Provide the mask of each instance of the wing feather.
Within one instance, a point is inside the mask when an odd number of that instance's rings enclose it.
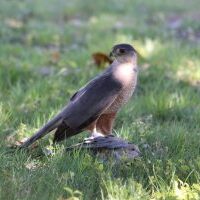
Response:
[[[111,73],[106,73],[94,79],[90,82],[83,88],[73,95],[70,102],[69,103],[63,110],[61,114],[64,122],[70,127],[73,128],[77,128],[89,120],[89,119],[99,115],[114,101],[122,87],[122,84],[113,77]]]
[[[27,147],[40,138],[54,129],[57,129],[57,134],[55,134],[55,142],[71,136],[77,134],[93,121],[98,118],[99,115],[114,101],[118,94],[122,86],[122,84],[115,79],[112,75],[112,73],[105,73],[91,81],[83,88],[82,88],[72,96],[68,105],[59,113],[51,120],[46,124],[37,132],[25,142],[21,146],[21,148]]]

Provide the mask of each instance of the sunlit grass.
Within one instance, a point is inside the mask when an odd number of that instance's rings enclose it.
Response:
[[[192,85],[193,86],[199,86],[200,84],[200,65],[199,59],[189,59],[188,57],[187,61],[185,58],[184,60],[181,64],[177,71],[176,76],[178,79],[186,82]]]
[[[199,20],[199,0],[189,1],[177,0],[164,2],[159,0],[145,1],[121,0],[117,3],[113,1],[95,1],[87,0],[83,2],[79,0],[70,1],[62,0],[42,1],[2,1],[0,8],[0,115],[0,199],[68,199],[132,199],[200,199],[200,122],[200,94],[199,83],[200,79]],[[113,133],[138,145],[142,153],[142,157],[132,162],[118,164],[114,162],[103,163],[101,159],[96,159],[88,152],[77,151],[69,153],[64,151],[64,147],[79,141],[87,135],[86,131],[52,148],[52,134],[37,142],[38,148],[34,148],[30,151],[12,151],[7,147],[31,135],[62,108],[67,102],[70,96],[90,79],[102,71],[94,66],[91,58],[91,54],[99,50],[108,54],[113,44],[125,42],[132,44],[139,53],[139,77],[138,86],[133,98],[118,114]],[[46,148],[52,149],[53,154],[49,155]]]

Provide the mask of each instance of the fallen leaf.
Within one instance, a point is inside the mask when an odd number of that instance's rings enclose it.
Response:
[[[7,146],[11,146],[15,144],[16,138],[16,134],[11,134],[6,137],[6,142]]]
[[[33,161],[25,163],[25,167],[30,170],[33,170],[37,168],[38,167],[38,163],[33,160]]]
[[[55,51],[51,53],[51,62],[53,63],[57,63],[60,59],[60,52],[59,51]]]
[[[98,67],[103,68],[101,67],[105,67],[106,64],[111,64],[113,61],[108,57],[109,56],[105,54],[100,52],[95,52],[97,53],[93,53],[92,56],[94,62],[97,66]]]
[[[6,25],[10,27],[11,28],[19,28],[17,29],[22,28],[23,24],[23,22],[19,20],[12,18],[7,19],[5,21]]]
[[[24,138],[20,140],[16,140],[14,146],[16,147],[20,147],[28,138]],[[37,142],[33,144],[30,146],[30,149],[34,149],[38,147],[38,143]]]

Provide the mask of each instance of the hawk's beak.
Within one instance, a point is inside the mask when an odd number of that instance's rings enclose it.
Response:
[[[114,55],[113,52],[110,52],[109,57],[112,58],[113,58]]]

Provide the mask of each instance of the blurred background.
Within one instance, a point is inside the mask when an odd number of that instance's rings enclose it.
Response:
[[[192,185],[200,182],[199,141],[200,117],[200,0],[169,0],[165,1],[157,0],[101,0],[97,1],[89,0],[50,0],[0,0],[0,147],[2,157],[0,167],[0,199],[28,199],[34,193],[33,199],[37,199],[43,195],[44,199],[56,199],[64,192],[60,190],[66,185],[81,191],[85,199],[93,199],[97,196],[107,195],[115,199],[121,197],[116,191],[125,191],[120,199],[127,199],[129,192],[142,200],[141,194],[147,193],[147,199],[153,198],[152,195],[167,197],[179,195],[170,183],[179,178],[185,180],[189,185],[184,194],[193,193]],[[22,154],[11,156],[4,156],[5,147],[31,135],[65,105],[71,95],[93,77],[104,69],[108,63],[104,63],[100,66],[96,65],[92,55],[97,52],[108,54],[113,46],[118,43],[131,43],[139,53],[139,80],[137,90],[133,98],[118,116],[115,127],[115,134],[138,144],[144,155],[143,159],[132,168],[116,172],[124,180],[107,179],[108,169],[103,176],[104,169],[98,166],[92,167],[93,161],[84,161],[85,157],[81,157],[79,162],[69,158],[58,157],[51,160],[44,160],[36,159],[36,170],[31,173],[32,178],[28,179],[30,171],[24,170],[24,162],[32,163],[28,155]],[[126,177],[132,177],[142,185],[138,189],[132,190],[133,183]],[[88,174],[89,182],[83,175],[79,165],[85,169]],[[68,169],[79,175],[80,179],[74,180]],[[44,164],[49,166],[49,172],[37,167]],[[49,179],[60,187],[58,189],[49,183]],[[18,185],[24,185],[20,193],[18,189]],[[44,194],[42,190],[43,186],[48,192]],[[128,179],[126,191],[123,187]],[[160,183],[156,173],[162,179]],[[77,138],[87,136],[83,134]],[[38,184],[39,177],[43,177]],[[65,180],[64,170],[67,175]],[[72,144],[71,140],[66,142]],[[31,187],[26,189],[25,185]],[[100,177],[97,182],[96,177]],[[165,188],[161,188],[163,183]],[[177,175],[172,177],[173,173]]]
[[[187,91],[191,89],[199,92],[200,70],[199,52],[200,36],[200,5],[198,0],[189,1],[183,0],[171,0],[164,2],[158,0],[146,1],[137,0],[105,1],[98,1],[94,2],[90,0],[80,1],[53,0],[49,1],[41,0],[26,0],[12,1],[1,1],[0,12],[0,92],[0,101],[8,105],[2,109],[11,108],[12,112],[25,112],[24,116],[20,114],[17,124],[21,121],[26,122],[33,118],[38,105],[43,106],[43,112],[50,112],[48,102],[52,103],[56,108],[63,104],[76,90],[101,70],[95,66],[92,55],[97,52],[108,54],[114,44],[126,42],[132,44],[140,54],[139,59],[140,73],[138,94],[140,91],[144,103],[137,106],[139,113],[144,112],[139,108],[143,107],[148,112],[155,112],[155,109],[160,109],[157,103],[153,102],[154,106],[150,105],[152,100],[160,101],[166,109],[175,104],[185,106],[197,92]]]

